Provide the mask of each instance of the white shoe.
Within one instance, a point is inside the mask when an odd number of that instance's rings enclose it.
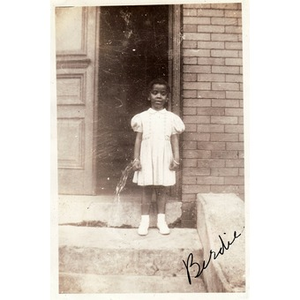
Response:
[[[141,221],[138,229],[138,234],[142,236],[144,236],[148,234],[149,222],[149,215],[142,215]]]
[[[166,235],[170,234],[170,230],[166,222],[159,222],[158,224],[157,222],[157,227],[159,230],[160,234],[165,235]]]

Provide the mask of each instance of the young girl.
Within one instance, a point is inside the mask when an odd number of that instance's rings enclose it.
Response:
[[[178,135],[185,130],[184,122],[175,114],[166,110],[164,107],[168,100],[170,89],[167,82],[162,79],[155,79],[149,85],[149,89],[148,100],[151,104],[151,108],[141,113],[134,116],[131,121],[131,126],[136,133],[136,137],[134,151],[134,161],[133,168],[135,171],[133,181],[142,187],[142,203],[141,208],[142,212],[141,221],[138,230],[138,235],[147,235],[149,226],[149,214],[153,189],[156,193],[157,209],[158,213],[157,220],[157,226],[161,234],[169,234],[170,230],[165,219],[166,197],[166,187],[174,185],[176,181],[175,172],[179,167],[180,163],[179,150],[179,142]]]

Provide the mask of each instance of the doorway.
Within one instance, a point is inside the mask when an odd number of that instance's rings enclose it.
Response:
[[[112,195],[123,170],[132,159],[135,135],[130,126],[130,120],[136,114],[149,108],[146,91],[148,83],[154,78],[161,77],[172,83],[173,78],[171,70],[173,61],[170,55],[173,46],[172,31],[173,26],[172,7],[165,5],[157,5],[153,6],[128,6],[100,7],[100,26],[98,96],[98,120],[96,153],[97,195]],[[137,190],[136,185],[132,183],[132,176],[129,176],[123,194],[136,194]]]

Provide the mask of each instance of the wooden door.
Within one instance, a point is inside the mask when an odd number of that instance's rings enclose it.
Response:
[[[90,195],[95,193],[95,169],[94,146],[94,134],[96,126],[97,80],[97,37],[99,25],[98,18],[98,8],[94,7],[56,7],[56,43],[57,65],[57,100],[58,156],[58,186],[60,194],[83,194]]]

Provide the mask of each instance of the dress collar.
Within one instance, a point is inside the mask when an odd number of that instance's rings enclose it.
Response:
[[[167,111],[166,110],[165,108],[161,110],[158,111],[151,108],[150,109],[149,107],[148,112],[152,114],[158,114],[156,113],[163,114]]]

